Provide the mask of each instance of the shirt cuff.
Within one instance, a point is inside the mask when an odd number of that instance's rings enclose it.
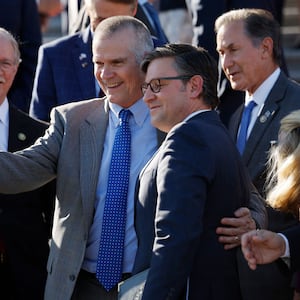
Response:
[[[290,257],[290,249],[288,240],[283,234],[279,233],[277,234],[279,235],[284,239],[285,245],[285,253],[280,257],[283,258]]]

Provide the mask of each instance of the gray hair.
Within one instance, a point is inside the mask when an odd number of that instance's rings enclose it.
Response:
[[[136,37],[135,41],[132,45],[132,50],[135,54],[137,63],[140,64],[144,58],[145,54],[153,50],[154,47],[152,38],[150,33],[146,25],[137,19],[133,17],[129,16],[114,16],[106,19],[101,22],[97,27],[94,34],[94,40],[96,40],[98,35],[105,36],[109,37],[116,33],[128,28],[133,30]]]
[[[264,38],[269,37],[273,40],[273,58],[275,62],[279,65],[281,64],[282,53],[281,48],[281,40],[280,27],[279,23],[275,20],[272,14],[268,11],[261,9],[247,9],[240,9],[232,10],[223,14],[215,20],[215,32],[217,33],[223,25],[226,25],[235,22],[241,21],[244,25],[244,30],[245,34],[249,37],[252,42],[254,46],[258,46]]]
[[[5,29],[1,27],[0,28],[0,37],[4,38],[11,43],[12,46],[14,51],[14,62],[15,64],[19,64],[21,60],[20,58],[21,56],[18,43],[17,41],[12,34]]]

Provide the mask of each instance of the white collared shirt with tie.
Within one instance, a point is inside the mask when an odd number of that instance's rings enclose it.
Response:
[[[247,134],[247,138],[248,138],[253,128],[257,118],[260,114],[264,106],[266,100],[269,94],[280,74],[280,70],[278,67],[258,88],[251,96],[246,92],[245,101],[245,106],[247,106],[248,105],[250,101],[254,100],[257,104],[253,109],[251,116],[250,122],[248,128]]]

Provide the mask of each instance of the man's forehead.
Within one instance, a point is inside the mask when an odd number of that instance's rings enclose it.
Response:
[[[245,36],[244,30],[243,27],[238,26],[234,26],[234,24],[225,24],[227,25],[223,25],[218,32],[216,37],[217,43],[218,45],[222,45],[224,47],[228,47],[228,46],[239,42],[241,37],[241,36]]]

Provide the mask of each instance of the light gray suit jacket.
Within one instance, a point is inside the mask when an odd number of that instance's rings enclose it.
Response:
[[[44,137],[38,140],[35,145],[21,152],[17,155],[4,152],[0,154],[0,189],[1,193],[14,193],[34,189],[57,177],[57,195],[53,228],[53,234],[48,262],[48,275],[45,294],[45,300],[65,300],[70,299],[83,261],[90,226],[93,220],[95,195],[104,142],[108,120],[108,102],[97,99],[90,100],[67,104],[53,109],[51,116],[51,124]]]

